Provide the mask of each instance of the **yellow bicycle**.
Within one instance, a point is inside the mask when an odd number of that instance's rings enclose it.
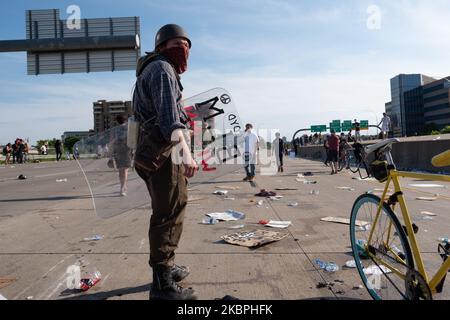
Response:
[[[398,300],[402,299],[413,300],[425,300],[432,299],[433,294],[442,292],[447,273],[450,269],[450,243],[439,243],[438,251],[443,261],[442,265],[436,273],[430,277],[426,272],[423,260],[415,234],[418,229],[410,217],[400,183],[400,178],[415,178],[436,181],[450,182],[450,176],[397,171],[391,154],[392,146],[398,139],[390,139],[365,148],[365,159],[373,158],[369,166],[370,174],[385,184],[384,191],[381,197],[371,194],[361,195],[355,202],[352,209],[350,223],[350,235],[352,249],[358,271],[370,295],[377,300]],[[433,165],[440,167],[450,166],[450,150],[434,157],[432,161]],[[403,220],[402,224],[394,211],[399,206]],[[393,193],[388,192],[393,184],[394,189]]]

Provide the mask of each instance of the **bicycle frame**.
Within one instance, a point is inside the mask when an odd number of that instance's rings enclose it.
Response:
[[[406,228],[409,241],[413,255],[414,260],[418,270],[428,284],[433,294],[437,292],[436,288],[450,269],[450,257],[444,262],[436,273],[430,279],[425,269],[424,263],[413,228],[413,224],[402,191],[400,183],[400,178],[415,178],[435,181],[450,182],[450,176],[442,175],[417,173],[398,171],[394,169],[389,171],[388,180],[385,182],[385,186],[373,225],[375,227],[381,212],[384,200],[388,196],[389,188],[392,182],[394,189],[394,193],[396,193],[398,201]],[[371,257],[380,264],[383,264],[400,277],[405,278],[398,270],[373,256]],[[372,228],[368,240],[368,244],[370,244],[375,230],[375,228]],[[387,154],[388,163],[393,163],[390,153]],[[391,236],[391,232],[389,229],[387,242],[385,243],[389,243],[389,237]],[[403,260],[395,253],[394,254],[399,261]]]

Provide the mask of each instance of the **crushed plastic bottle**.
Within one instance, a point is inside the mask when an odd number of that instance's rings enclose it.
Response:
[[[339,270],[339,266],[333,262],[327,263],[319,259],[317,259],[313,261],[319,268],[323,269],[328,272],[335,272]]]
[[[87,278],[80,279],[80,290],[85,291],[89,290],[91,288],[97,284],[101,279],[101,273],[98,271],[96,271],[91,277]]]
[[[202,224],[209,225],[214,225],[218,223],[218,220],[212,217],[207,217],[209,218],[206,218],[202,220]]]

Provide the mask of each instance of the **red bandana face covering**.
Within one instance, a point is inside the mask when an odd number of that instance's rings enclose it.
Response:
[[[174,47],[166,49],[160,53],[162,54],[169,59],[169,60],[174,66],[177,73],[180,74],[184,73],[187,69],[187,62],[189,55],[189,48],[188,48],[184,46],[180,47]]]

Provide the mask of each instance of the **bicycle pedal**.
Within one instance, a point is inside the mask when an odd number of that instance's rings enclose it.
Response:
[[[412,226],[414,234],[417,234],[419,230],[419,228],[416,224],[412,224]],[[408,232],[406,226],[402,226],[404,231],[408,237]]]

